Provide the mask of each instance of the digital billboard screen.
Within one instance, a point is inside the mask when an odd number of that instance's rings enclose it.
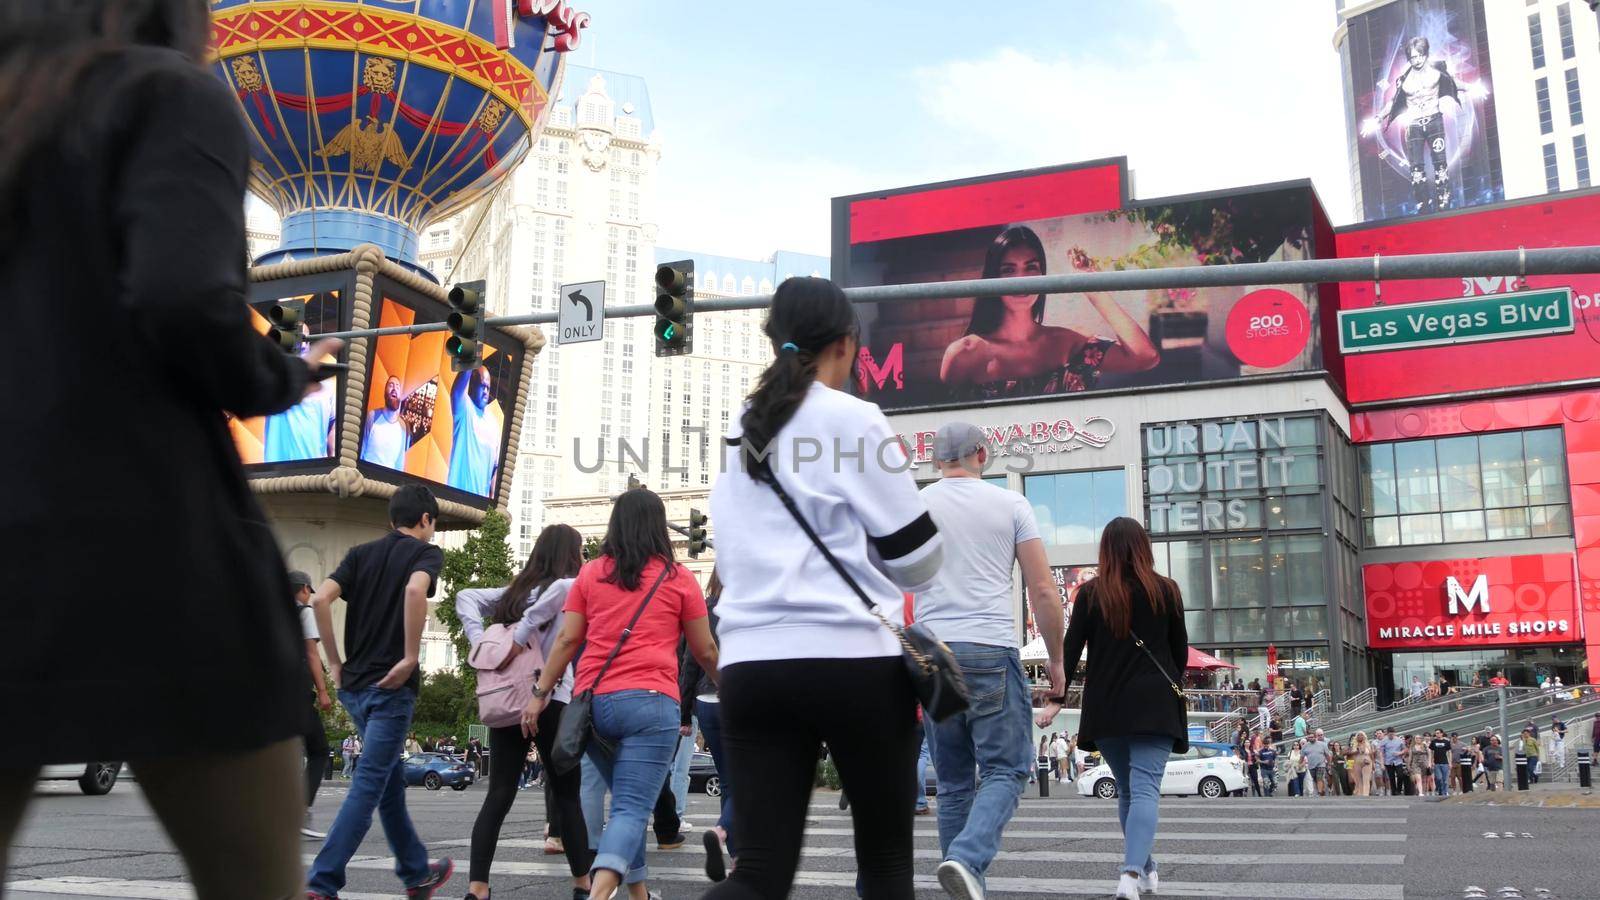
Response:
[[[1482,0],[1399,0],[1348,19],[1345,54],[1348,119],[1358,167],[1363,220],[1378,220],[1495,202],[1504,198]]]
[[[445,489],[444,496],[477,505],[496,500],[499,475],[508,444],[511,415],[517,392],[523,358],[524,346],[509,336],[490,329],[478,368],[455,373],[444,347],[449,331],[378,336],[369,370],[359,452],[360,466],[416,476]],[[448,311],[443,305],[397,285],[380,283],[381,295],[377,326],[382,328],[444,321]]]
[[[1053,396],[1104,389],[1189,383],[1319,368],[1321,363],[1316,286],[1289,283],[1270,287],[1226,287],[1107,293],[1000,296],[858,305],[863,342],[857,389],[886,410]],[[835,274],[847,287],[1313,258],[1313,221],[1321,214],[1309,185],[1261,188],[1201,197],[1127,204],[1090,183],[1082,190],[1049,191],[1050,184],[1032,184],[1028,198],[1010,198],[1018,176],[836,201],[835,227],[848,230],[848,242],[836,238]],[[1085,169],[1057,172],[1067,184],[1085,184]]]
[[[1522,275],[1512,271],[1486,276],[1374,282],[1346,282],[1338,285],[1339,335],[1329,332],[1325,351],[1330,358],[1339,356],[1341,340],[1350,350],[1331,369],[1344,384],[1347,399],[1354,404],[1600,379],[1600,275]],[[1600,220],[1600,194],[1588,193],[1344,229],[1335,236],[1338,257],[1362,257],[1466,251],[1580,246],[1592,243],[1594,223]],[[1449,322],[1449,313],[1471,303],[1491,303],[1491,334],[1454,333],[1445,341],[1380,344],[1368,350],[1354,345],[1362,336],[1352,318],[1378,313],[1377,306],[1406,318],[1400,324],[1403,337],[1411,323]],[[1523,321],[1507,325],[1506,317],[1521,299]]]
[[[251,467],[293,468],[292,464],[327,462],[337,455],[337,423],[340,410],[339,375],[321,380],[297,405],[271,416],[228,419],[230,433],[242,461]],[[344,313],[341,302],[346,293],[342,288],[293,293],[294,282],[280,282],[255,286],[248,306],[253,327],[264,336],[271,330],[268,315],[272,306],[284,301],[304,302],[304,332],[313,339],[317,334],[339,331]],[[334,361],[334,356],[325,356],[323,361]]]
[[[1098,565],[1074,565],[1072,566],[1051,566],[1051,573],[1063,605],[1064,620],[1069,619],[1079,589],[1088,581],[1098,574]],[[1023,593],[1024,597],[1024,644],[1030,643],[1040,637],[1028,596],[1028,592],[1025,586]]]

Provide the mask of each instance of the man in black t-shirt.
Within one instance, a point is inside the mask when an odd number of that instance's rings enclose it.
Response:
[[[336,898],[345,881],[345,867],[369,831],[374,810],[381,811],[386,837],[396,859],[396,869],[412,900],[428,900],[451,876],[454,866],[448,858],[431,863],[406,811],[402,751],[410,728],[420,685],[418,665],[428,598],[434,594],[444,554],[432,544],[438,514],[438,503],[426,488],[411,484],[397,489],[388,510],[393,531],[378,540],[352,548],[311,599],[338,696],[361,736],[368,761],[357,767],[347,797],[307,878],[308,898]],[[332,624],[331,603],[342,597],[347,603],[344,659]]]
[[[1428,745],[1431,757],[1437,796],[1446,797],[1449,793],[1450,771],[1453,752],[1453,744],[1445,735],[1444,729],[1437,729]]]

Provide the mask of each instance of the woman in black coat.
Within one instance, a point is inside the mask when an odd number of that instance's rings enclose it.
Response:
[[[1089,653],[1083,696],[1079,746],[1100,751],[1118,783],[1118,813],[1125,839],[1125,856],[1115,897],[1138,900],[1142,891],[1154,893],[1159,889],[1156,865],[1151,852],[1156,832],[1160,785],[1170,753],[1188,750],[1186,705],[1178,686],[1188,649],[1181,595],[1175,583],[1154,571],[1150,541],[1143,527],[1131,518],[1120,517],[1107,524],[1100,543],[1098,576],[1081,587],[1066,631],[1064,661],[1068,673],[1074,672],[1086,647]],[[1053,696],[1039,716],[1039,727],[1048,727],[1066,700]]]
[[[188,862],[199,896],[285,896],[300,891],[300,733],[311,689],[282,556],[244,477],[223,416],[270,414],[302,398],[312,369],[256,334],[247,320],[243,209],[248,153],[236,101],[202,66],[211,25],[207,0],[30,0],[0,4],[0,300],[13,346],[0,359],[6,401],[0,408],[0,538],[8,584],[0,605],[0,629],[12,639],[0,660],[0,708],[29,711],[39,739],[13,743],[0,766],[0,849],[8,846],[41,764],[126,760],[137,770],[144,793]]]

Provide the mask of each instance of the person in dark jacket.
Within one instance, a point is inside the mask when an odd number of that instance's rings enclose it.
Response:
[[[727,871],[723,855],[724,843],[729,857],[736,858],[737,854],[733,837],[731,789],[723,759],[722,729],[717,685],[699,664],[685,644],[680,654],[681,720],[687,727],[696,717],[717,770],[721,793],[721,809],[716,828],[704,831],[703,839],[707,855],[706,869],[708,878],[714,881],[724,880]],[[722,588],[719,576],[714,569],[708,583],[706,597],[711,632],[715,635],[719,620],[716,609]]]
[[[1135,519],[1119,517],[1106,525],[1100,542],[1098,576],[1081,587],[1066,631],[1063,661],[1069,680],[1086,648],[1090,654],[1083,692],[1079,747],[1100,752],[1118,782],[1119,819],[1125,838],[1125,856],[1115,897],[1138,900],[1142,890],[1154,894],[1159,887],[1156,864],[1151,853],[1157,827],[1159,792],[1169,753],[1188,751],[1186,704],[1177,685],[1189,652],[1181,595],[1176,583],[1155,573],[1149,536]],[[1037,722],[1046,729],[1065,704],[1065,696],[1050,697]]]
[[[39,739],[17,743],[0,766],[0,849],[8,846],[42,764],[125,759],[185,860],[198,896],[286,896],[302,891],[299,829],[304,813],[300,740],[310,683],[283,556],[244,476],[224,415],[271,415],[300,401],[316,368],[254,333],[245,302],[247,248],[242,209],[249,158],[236,100],[203,66],[211,30],[207,0],[33,0],[0,4],[0,285],[9,329],[27,344],[0,356],[0,382],[12,387],[0,416],[1,542],[10,564],[0,630],[16,637],[0,662],[0,700],[7,708],[36,710]],[[198,715],[206,723],[203,749],[190,740]],[[319,341],[307,356],[316,361],[339,344]]]

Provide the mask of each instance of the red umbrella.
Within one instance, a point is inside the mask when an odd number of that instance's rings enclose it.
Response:
[[[1188,656],[1185,668],[1191,670],[1198,670],[1237,669],[1238,667],[1228,663],[1214,656],[1199,650],[1191,646],[1188,650]]]

